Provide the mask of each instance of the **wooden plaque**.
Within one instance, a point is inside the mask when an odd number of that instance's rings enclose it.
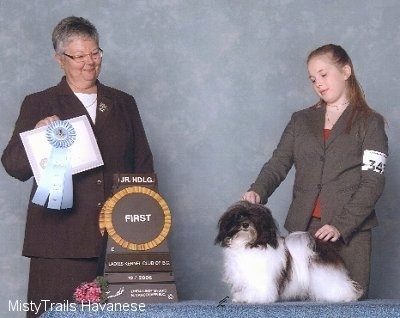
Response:
[[[178,301],[171,261],[166,238],[169,233],[172,223],[171,213],[167,204],[157,191],[157,177],[153,174],[116,174],[114,178],[114,195],[107,200],[100,214],[99,226],[102,233],[107,232],[108,240],[105,250],[104,269],[104,275],[109,283],[108,302],[114,303],[123,302],[162,303]]]

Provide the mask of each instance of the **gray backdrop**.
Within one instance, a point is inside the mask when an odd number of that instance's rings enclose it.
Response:
[[[273,150],[292,112],[309,106],[317,100],[308,79],[305,60],[310,50],[325,43],[341,44],[352,57],[357,75],[371,105],[386,117],[391,150],[387,170],[387,187],[377,207],[381,225],[374,232],[371,298],[400,298],[400,258],[398,253],[399,201],[399,145],[395,138],[399,135],[399,78],[400,26],[399,22],[400,6],[399,1],[345,0],[335,1],[297,0],[232,0],[106,1],[102,0],[68,1],[38,0],[34,1],[0,0],[0,76],[1,92],[0,145],[2,150],[8,142],[24,95],[55,85],[62,75],[54,60],[50,37],[53,28],[60,19],[69,15],[85,16],[98,27],[104,52],[103,68],[100,80],[106,84],[133,94],[137,101],[154,155],[160,192],[169,204],[173,215],[173,226],[169,239],[180,300],[204,299],[217,301],[227,295],[227,289],[221,281],[221,250],[213,245],[217,220],[227,207],[241,197]],[[0,206],[0,232],[1,308],[10,300],[24,300],[27,286],[28,261],[20,255],[22,245],[28,193],[32,182],[22,183],[8,176],[1,167]],[[271,198],[269,205],[281,225],[290,201],[293,176],[293,171]]]

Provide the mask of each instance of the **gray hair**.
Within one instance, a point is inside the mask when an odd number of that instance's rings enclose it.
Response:
[[[52,41],[54,49],[56,53],[60,54],[64,53],[65,48],[69,41],[75,38],[93,39],[99,46],[99,36],[96,28],[91,22],[84,18],[80,17],[70,16],[60,21],[54,29],[52,35]]]

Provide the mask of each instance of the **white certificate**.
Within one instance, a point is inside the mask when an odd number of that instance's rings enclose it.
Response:
[[[91,126],[86,116],[83,115],[78,117],[66,120],[74,127],[76,134],[76,138],[72,145],[68,148],[70,161],[72,169],[72,174],[74,174],[100,166],[104,164]],[[48,141],[46,135],[47,126],[43,126],[32,130],[20,133],[20,136],[30,163],[36,181],[39,182],[41,176],[46,166],[52,147]]]

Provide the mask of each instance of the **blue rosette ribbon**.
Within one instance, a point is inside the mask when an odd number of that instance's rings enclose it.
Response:
[[[74,127],[67,121],[58,120],[50,124],[46,131],[46,137],[52,148],[46,166],[38,183],[38,187],[32,200],[33,203],[43,206],[45,205],[48,198],[48,208],[57,210],[71,208],[73,204],[73,195],[72,172],[70,157],[69,147],[73,144],[76,139],[76,133]]]

